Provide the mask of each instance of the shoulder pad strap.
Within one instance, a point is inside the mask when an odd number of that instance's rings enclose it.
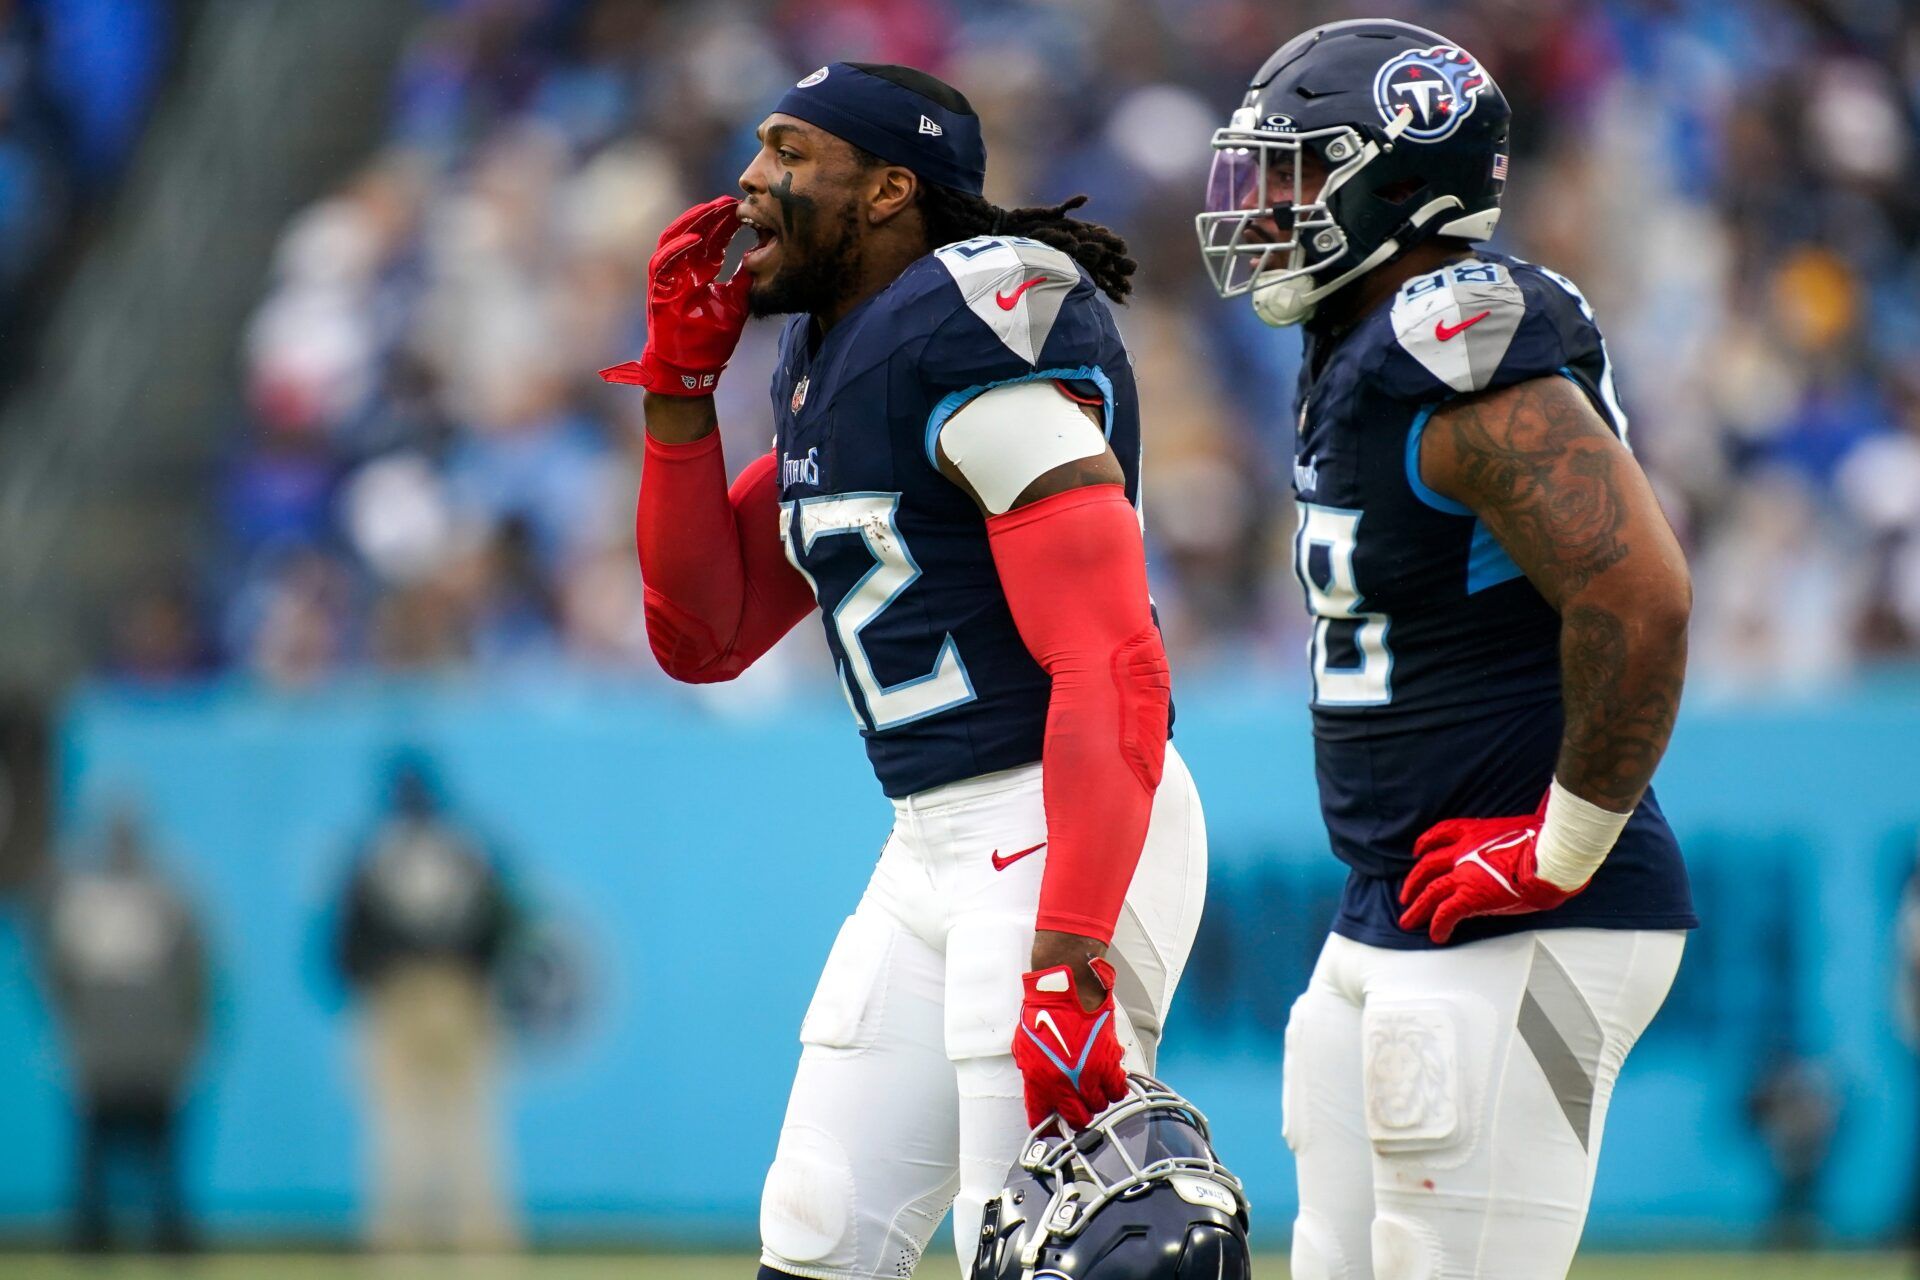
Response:
[[[1409,281],[1394,299],[1390,320],[1398,345],[1440,381],[1461,394],[1482,390],[1491,383],[1526,315],[1525,295],[1503,264],[1479,261],[1457,263]]]
[[[959,287],[966,306],[1019,358],[1029,364],[1036,362],[1069,293],[1082,281],[1077,263],[1067,254],[1032,239],[1011,236],[982,236],[938,249],[934,255]]]

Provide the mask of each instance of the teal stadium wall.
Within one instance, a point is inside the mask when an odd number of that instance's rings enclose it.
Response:
[[[217,1230],[253,1237],[347,1237],[359,1220],[364,1152],[351,1017],[324,963],[328,910],[350,848],[376,817],[381,762],[400,744],[434,753],[459,813],[501,850],[521,891],[585,958],[586,998],[573,1035],[512,1050],[505,1089],[515,1185],[538,1238],[745,1242],[779,1121],[801,1013],[838,923],[856,899],[889,817],[840,704],[803,701],[747,715],[757,693],[700,702],[654,686],[531,677],[515,683],[353,684],[292,696],[226,686],[161,696],[96,688],[71,702],[62,729],[61,809],[76,830],[114,793],[140,797],[167,865],[203,907],[218,963],[218,1027],[191,1105],[187,1148],[192,1197]],[[1821,1206],[1836,1237],[1865,1240],[1890,1233],[1908,1201],[1916,1133],[1914,1062],[1892,1029],[1893,915],[1920,825],[1920,692],[1905,689],[1799,705],[1689,708],[1659,781],[1662,798],[1687,847],[1703,918],[1670,1003],[1633,1057],[1614,1104],[1589,1238],[1612,1245],[1745,1241],[1761,1229],[1774,1186],[1765,1152],[1748,1127],[1744,1100],[1758,1066],[1783,1045],[1820,1058],[1837,1082],[1843,1111]],[[1213,1114],[1222,1151],[1253,1189],[1257,1227],[1270,1242],[1284,1237],[1295,1197],[1279,1121],[1280,1028],[1310,965],[1340,880],[1317,820],[1306,718],[1295,690],[1182,684],[1178,741],[1202,789],[1214,848],[1209,917],[1170,1029],[1163,1073]],[[0,920],[0,1233],[41,1233],[56,1225],[71,1176],[70,1120],[57,1044],[17,906]]]

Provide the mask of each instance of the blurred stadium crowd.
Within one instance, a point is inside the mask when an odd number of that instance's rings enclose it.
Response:
[[[194,583],[134,603],[112,658],[120,674],[151,679],[229,668],[296,685],[345,669],[502,669],[558,660],[648,670],[631,536],[640,396],[600,385],[594,370],[639,352],[644,265],[660,226],[689,203],[733,188],[767,103],[812,68],[838,58],[914,63],[948,78],[970,96],[988,128],[991,198],[1014,205],[1090,192],[1089,214],[1125,232],[1142,267],[1122,320],[1138,369],[1149,442],[1145,494],[1156,592],[1184,670],[1206,663],[1293,670],[1304,625],[1289,566],[1290,396],[1298,343],[1210,293],[1191,236],[1215,127],[1268,51],[1302,27],[1359,11],[1319,0],[442,0],[428,6],[395,78],[389,139],[348,182],[291,221],[245,338],[231,456],[217,487],[217,537]],[[1516,107],[1513,177],[1499,247],[1551,264],[1580,283],[1607,330],[1640,452],[1690,550],[1696,569],[1695,684],[1816,685],[1920,648],[1920,11],[1892,0],[1463,0],[1371,6],[1445,31],[1485,61]],[[718,394],[732,465],[765,447],[774,323],[754,325]],[[819,662],[811,635],[779,652],[786,665]]]
[[[0,0],[0,321],[12,321],[35,287],[59,270],[78,230],[95,214],[124,167],[170,54],[177,0]]]

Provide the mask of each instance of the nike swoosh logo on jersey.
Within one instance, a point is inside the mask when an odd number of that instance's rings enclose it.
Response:
[[[1046,842],[1044,841],[1029,847],[1004,856],[996,849],[991,856],[992,863],[996,871],[1002,871],[1019,860],[1045,847]]]
[[[1043,282],[1047,278],[1043,275],[1026,280],[1009,294],[1004,292],[997,292],[995,296],[997,304],[1004,310],[1012,310],[1024,293],[1031,288]]]
[[[1436,321],[1435,336],[1439,341],[1448,341],[1490,315],[1490,310],[1480,313],[1454,326],[1449,326],[1443,321]]]
[[[1072,1057],[1072,1051],[1065,1040],[1064,1036],[1053,1019],[1049,1010],[1043,1010],[1037,1013],[1034,1019],[1035,1030],[1043,1027],[1052,1032],[1060,1046],[1063,1054]]]

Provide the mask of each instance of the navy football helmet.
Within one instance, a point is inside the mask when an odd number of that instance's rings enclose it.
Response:
[[[1154,1079],[1130,1076],[1129,1095],[1070,1138],[1054,1133],[1051,1120],[1034,1131],[1000,1195],[987,1203],[971,1280],[1251,1280],[1247,1206],[1241,1184],[1213,1154],[1207,1120],[1193,1105]]]
[[[1224,298],[1250,293],[1256,313],[1275,326],[1308,320],[1319,301],[1431,236],[1448,236],[1475,241],[1492,236],[1507,172],[1510,109],[1498,86],[1470,54],[1435,32],[1393,20],[1353,20],[1321,26],[1288,41],[1260,69],[1227,127],[1215,132],[1206,208],[1195,220],[1203,255],[1216,288]],[[1312,151],[1326,170],[1325,182],[1308,199],[1300,160],[1303,149]]]

